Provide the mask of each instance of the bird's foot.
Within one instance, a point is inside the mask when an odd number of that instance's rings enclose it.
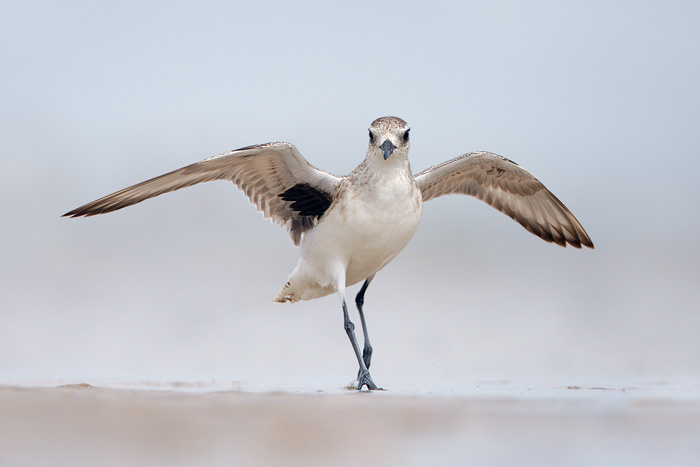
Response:
[[[360,370],[357,379],[348,384],[347,389],[351,389],[362,390],[363,387],[366,386],[368,390],[384,390],[378,387],[373,381],[368,370]]]

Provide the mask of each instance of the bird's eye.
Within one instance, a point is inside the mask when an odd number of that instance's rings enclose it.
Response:
[[[404,142],[408,142],[409,139],[409,135],[410,129],[409,129],[405,131],[403,135],[403,140]]]
[[[374,136],[372,132],[371,131],[370,129],[369,134],[370,143],[374,143]]]

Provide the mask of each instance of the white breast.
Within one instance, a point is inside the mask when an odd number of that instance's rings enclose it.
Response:
[[[317,226],[309,232],[302,244],[302,259],[319,265],[323,264],[325,271],[317,271],[325,276],[328,271],[325,267],[334,267],[340,263],[346,268],[346,285],[352,285],[374,274],[386,265],[406,246],[417,230],[422,214],[422,199],[411,173],[403,171],[395,174],[385,174],[381,177],[349,185],[337,202]]]

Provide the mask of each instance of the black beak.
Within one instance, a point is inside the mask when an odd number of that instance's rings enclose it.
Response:
[[[388,158],[393,152],[396,147],[394,145],[388,138],[380,147],[381,148],[383,152],[383,156],[384,160],[388,159]]]

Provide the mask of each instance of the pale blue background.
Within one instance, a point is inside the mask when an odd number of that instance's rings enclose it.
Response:
[[[230,183],[212,183],[170,194],[110,215],[84,219],[60,219],[62,213],[116,190],[229,149],[276,140],[292,141],[312,164],[341,175],[351,171],[365,155],[368,124],[376,117],[397,114],[412,125],[411,161],[415,171],[472,150],[485,149],[510,157],[534,173],[574,212],[596,243],[596,250],[579,251],[544,243],[501,214],[474,199],[456,196],[427,203],[421,228],[408,248],[378,276],[368,292],[366,310],[376,354],[372,367],[375,382],[386,387],[460,392],[490,380],[550,382],[563,385],[631,385],[696,381],[700,374],[698,283],[700,278],[698,157],[700,120],[699,2],[312,2],[21,2],[2,2],[0,18],[0,138],[2,150],[0,308],[0,382],[129,380],[134,381],[237,381],[246,386],[337,388],[353,378],[357,366],[342,326],[342,315],[336,296],[289,306],[269,302],[296,264],[297,254],[282,229],[267,222]]]

